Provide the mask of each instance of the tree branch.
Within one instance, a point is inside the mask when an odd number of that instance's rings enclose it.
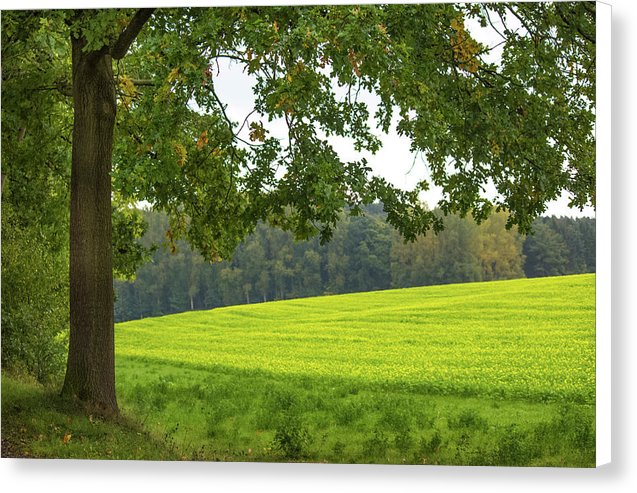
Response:
[[[33,88],[32,91],[57,91],[64,96],[69,97],[73,96],[72,92],[72,88],[70,82],[64,79],[60,78],[48,86],[42,86]]]
[[[140,86],[147,86],[151,87],[160,85],[161,84],[157,81],[152,79],[129,79],[133,84],[133,85],[137,87]],[[120,82],[124,80],[124,78],[122,77],[117,77],[117,81]]]
[[[596,44],[596,40],[594,35],[591,35],[585,32],[580,24],[568,18],[566,14],[563,10],[560,5],[556,4],[555,6],[558,14],[566,26],[570,27],[574,27],[580,35],[592,44]]]
[[[156,10],[153,8],[139,9],[135,14],[126,28],[122,32],[117,40],[111,48],[111,55],[113,59],[118,60],[124,57],[133,42],[138,35],[144,25]]]

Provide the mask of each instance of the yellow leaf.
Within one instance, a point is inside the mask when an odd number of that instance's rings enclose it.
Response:
[[[361,61],[356,53],[351,49],[349,49],[348,54],[348,58],[356,75],[360,78],[361,74],[360,65]]]
[[[132,80],[127,76],[125,75],[119,78],[119,85],[121,89],[123,94],[122,101],[125,107],[128,108],[130,107],[132,101],[136,94],[136,88]]]
[[[501,149],[499,145],[495,141],[491,141],[491,149],[494,154],[499,155],[500,155],[501,151]]]
[[[479,43],[474,40],[466,30],[463,17],[461,15],[451,20],[450,25],[455,32],[450,39],[455,60],[458,67],[471,73],[475,73],[480,67],[478,58],[481,47]]]
[[[261,122],[254,122],[250,123],[250,129],[251,129],[249,134],[250,140],[255,141],[265,141],[266,135],[266,131]]]
[[[168,76],[168,80],[169,82],[173,82],[175,80],[179,77],[179,67],[176,67],[172,69]]]
[[[63,442],[64,444],[68,444],[71,439],[72,435],[73,434],[65,434],[63,438]]]
[[[196,145],[198,150],[202,150],[204,146],[208,144],[208,139],[207,135],[208,131],[204,130],[200,135]]]
[[[178,158],[177,162],[178,166],[183,167],[186,162],[187,158],[187,151],[185,147],[180,143],[175,143],[174,142],[173,147]]]

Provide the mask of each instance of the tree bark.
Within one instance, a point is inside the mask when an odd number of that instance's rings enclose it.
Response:
[[[114,338],[111,202],[111,177],[113,138],[116,110],[116,100],[111,58],[107,49],[94,52],[82,52],[84,40],[72,38],[72,59],[74,114],[72,157],[70,222],[70,338],[66,374],[62,394],[76,397],[94,411],[107,415],[119,414],[115,391]]]

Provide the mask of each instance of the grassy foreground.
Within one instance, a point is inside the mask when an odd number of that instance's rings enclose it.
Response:
[[[105,421],[96,416],[88,415],[79,407],[59,397],[59,388],[43,386],[30,379],[20,376],[2,374],[2,457],[29,458],[119,459],[170,460],[178,460],[184,458],[175,448],[152,436],[138,423],[123,417],[115,421]]]
[[[567,277],[428,287],[307,299],[218,309],[118,324],[116,328],[117,390],[122,411],[140,426],[136,433],[147,433],[161,444],[156,459],[185,458],[212,460],[560,466],[593,467],[595,462],[595,432],[594,425],[595,337],[594,274]],[[128,458],[140,458],[141,452],[127,451]],[[80,442],[81,430],[73,436]]]

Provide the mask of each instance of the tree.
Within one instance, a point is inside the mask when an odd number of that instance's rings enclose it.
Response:
[[[528,277],[538,277],[562,275],[567,274],[568,262],[568,248],[564,240],[543,221],[538,221],[535,225],[533,234],[528,236],[524,244],[523,251],[526,257],[525,272]]]
[[[586,217],[580,218],[558,217],[552,216],[537,218],[533,226],[533,234],[529,234],[524,241],[524,251],[527,257],[524,269],[528,277],[586,273],[595,271],[595,219]]]
[[[524,276],[524,258],[522,254],[523,238],[515,231],[504,229],[508,217],[503,211],[492,215],[479,226],[479,233],[480,249],[478,255],[482,268],[482,280],[514,279]]]
[[[328,246],[328,262],[327,269],[331,278],[330,291],[339,293],[367,291],[390,288],[390,261],[391,237],[386,224],[378,217],[373,215],[373,211],[369,211],[370,213],[364,216],[355,216],[341,222],[335,233],[333,242]]]
[[[557,217],[553,216],[548,218],[538,218],[541,220],[560,236],[567,246],[568,252],[567,256],[568,262],[566,273],[571,274],[595,271],[595,234],[594,219],[590,218],[581,218]]]
[[[54,243],[44,225],[38,224],[26,227],[20,224],[19,215],[9,206],[5,204],[2,209],[2,304],[2,368],[26,372],[44,383],[60,376],[63,369],[68,322],[68,250]]]
[[[65,69],[51,60],[64,54],[67,43],[45,35],[48,27],[28,18],[20,19],[23,29],[13,34],[14,43],[7,42],[4,18],[2,28],[2,189],[2,283],[2,369],[18,368],[31,374],[42,382],[64,373],[65,337],[68,331],[68,207],[70,167],[70,150],[66,141],[71,120],[67,108],[52,91],[32,89],[51,84]]]
[[[108,414],[117,412],[114,381],[111,184],[124,203],[145,200],[170,215],[169,240],[184,238],[211,260],[227,257],[261,219],[304,238],[316,234],[327,242],[345,205],[355,213],[361,205],[381,199],[389,222],[407,239],[442,228],[442,220],[418,202],[418,192],[429,184],[405,192],[370,174],[366,161],[343,162],[330,143],[331,136],[348,136],[356,148],[375,152],[381,143],[369,125],[370,108],[359,95],[368,91],[379,98],[375,116],[380,130],[388,131],[396,114],[398,132],[411,138],[413,150],[425,155],[434,184],[443,188],[442,210],[486,218],[493,206],[510,210],[509,223],[528,231],[534,217],[563,190],[570,193],[575,207],[594,202],[595,6],[591,2],[570,3],[271,7],[7,12],[3,17],[3,84],[6,64],[13,66],[11,86],[18,87],[21,71],[37,74],[33,67],[44,62],[53,69],[36,82],[38,89],[72,94],[73,108],[70,227],[70,343],[64,392]],[[229,59],[254,78],[254,110],[242,123],[231,121],[215,85],[215,75]],[[476,41],[466,27],[470,21],[492,29],[502,37],[503,56],[499,62],[486,59],[492,48]],[[69,51],[27,53],[13,49],[27,39],[70,39]],[[284,123],[288,137],[281,141],[273,133],[271,121]],[[24,89],[7,111],[28,103],[26,95],[34,86]],[[481,191],[492,180],[498,197],[486,199]],[[16,124],[5,131],[17,137],[21,130]],[[65,76],[71,67],[72,82]]]

